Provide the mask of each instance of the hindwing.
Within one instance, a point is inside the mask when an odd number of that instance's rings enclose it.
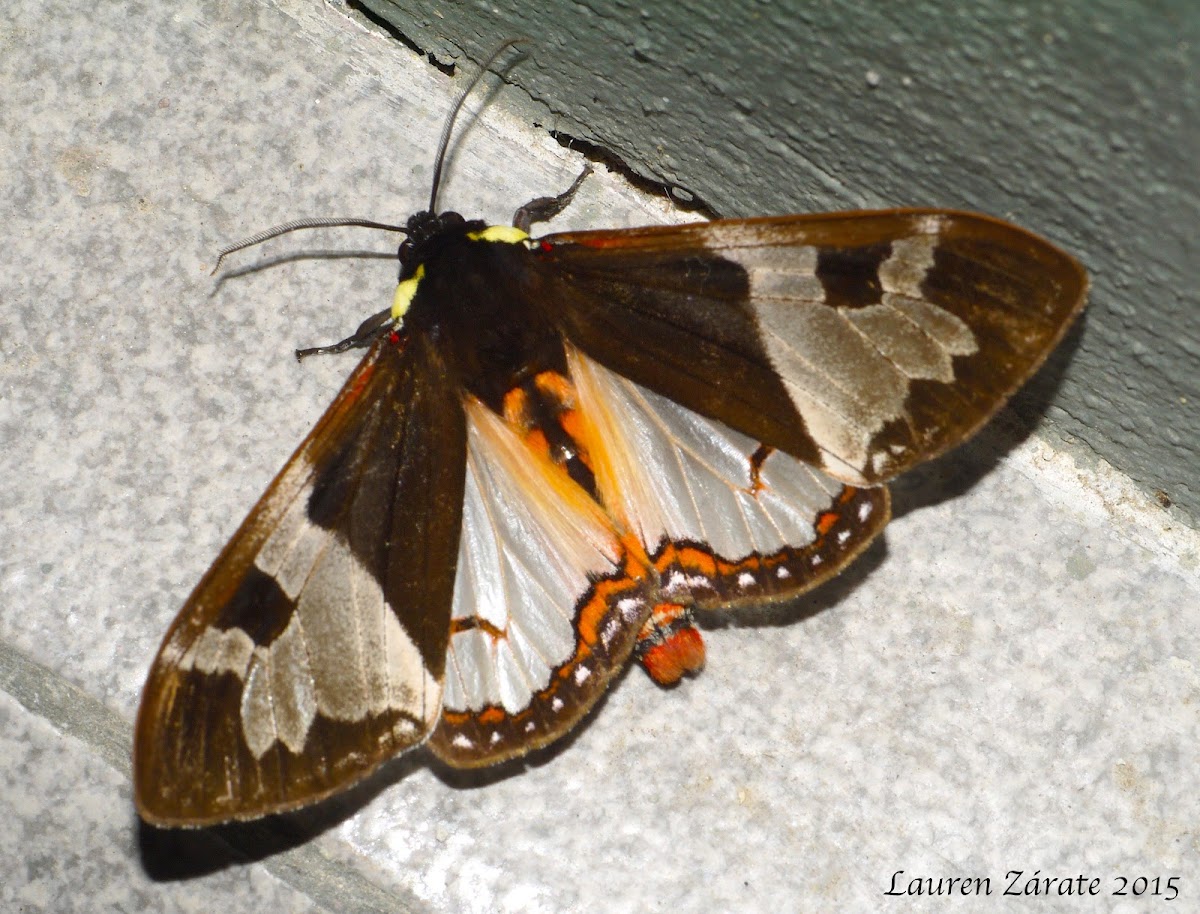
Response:
[[[642,548],[560,466],[529,448],[503,420],[476,400],[467,401],[469,439],[464,514],[442,718],[430,745],[444,761],[461,766],[490,764],[549,743],[574,725],[603,693],[610,679],[624,667],[637,635],[652,608],[654,585]]]
[[[863,550],[890,519],[887,489],[849,487],[818,469],[699,414],[609,370],[572,348],[568,352],[582,416],[587,417],[585,444],[592,456],[600,497],[621,524],[643,543],[656,570],[659,586],[657,601],[712,608],[794,597],[837,573]]]

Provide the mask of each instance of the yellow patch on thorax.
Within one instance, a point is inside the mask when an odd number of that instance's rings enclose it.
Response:
[[[498,242],[503,243],[519,243],[529,239],[529,234],[514,226],[494,225],[487,227],[481,231],[468,233],[468,239],[474,241]]]
[[[412,277],[398,283],[394,296],[391,311],[391,318],[398,322],[402,322],[404,316],[409,308],[416,293],[419,283],[425,274],[424,265],[420,264]]]

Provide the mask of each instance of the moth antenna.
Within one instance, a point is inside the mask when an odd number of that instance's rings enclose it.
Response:
[[[286,222],[251,236],[225,248],[220,251],[215,265],[210,275],[215,275],[228,255],[259,244],[284,234],[303,229],[352,226],[377,229],[387,231],[407,234],[407,227],[381,223],[369,220],[348,218],[312,218]]]
[[[457,117],[467,98],[501,55],[510,48],[518,44],[531,41],[526,36],[505,40],[491,53],[456,101],[446,121],[439,143],[435,163],[428,212],[436,213],[435,206],[445,159],[454,124]]]

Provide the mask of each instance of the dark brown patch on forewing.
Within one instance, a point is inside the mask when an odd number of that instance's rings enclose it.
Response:
[[[817,452],[792,401],[763,349],[756,318],[749,304],[749,280],[743,267],[703,248],[695,238],[657,240],[651,235],[647,243],[596,247],[561,240],[550,251],[531,253],[530,292],[546,307],[546,318],[561,326],[563,334],[591,357],[612,370],[703,415],[723,421],[731,427],[810,462],[817,463]]]
[[[864,246],[818,247],[816,274],[824,289],[826,302],[831,305],[844,308],[858,308],[879,303],[882,299],[882,287],[879,275],[879,265],[891,255],[891,243],[884,242]]]
[[[283,592],[274,578],[251,565],[241,580],[231,599],[213,616],[212,627],[223,631],[232,628],[241,628],[258,646],[267,646],[281,634],[290,620],[293,606],[291,599]]]

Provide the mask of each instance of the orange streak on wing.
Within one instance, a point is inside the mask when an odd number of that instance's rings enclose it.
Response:
[[[559,421],[563,429],[575,444],[578,457],[589,469],[593,469],[590,454],[590,448],[584,438],[585,434],[585,422],[578,409],[569,409],[560,414]]]
[[[369,385],[371,379],[375,373],[375,364],[363,365],[360,372],[355,376],[353,386],[346,393],[347,402],[352,402],[357,400]]]
[[[550,448],[549,443],[543,431],[535,428],[527,433],[524,437],[525,444],[538,456],[550,459]]]
[[[512,387],[504,396],[502,406],[504,419],[511,426],[517,429],[524,429],[528,424],[528,399],[524,390],[519,387]]]
[[[817,530],[821,536],[826,536],[836,526],[841,516],[835,511],[827,511],[821,513],[818,518],[816,525]]]
[[[479,721],[484,724],[491,725],[498,724],[504,720],[507,715],[503,708],[494,706],[490,706],[479,712],[478,717]]]
[[[719,570],[715,560],[710,553],[689,546],[685,546],[676,550],[677,558],[680,565],[702,575],[710,577],[717,575]]]

